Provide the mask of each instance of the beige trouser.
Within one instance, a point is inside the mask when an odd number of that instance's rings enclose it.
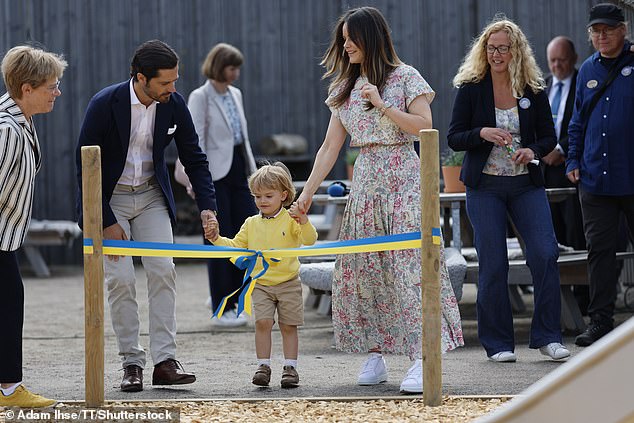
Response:
[[[118,222],[131,240],[142,242],[154,242],[173,243],[171,223],[164,197],[158,184],[153,180],[138,187],[117,185],[109,202]],[[119,350],[124,366],[134,364],[144,368],[146,363],[145,352],[139,342],[139,322],[138,305],[136,299],[135,274],[132,257],[122,257],[116,262],[105,257],[105,276],[113,328],[117,338]],[[141,260],[147,276],[149,315],[150,354],[154,365],[171,358],[175,358],[176,342],[175,298],[176,294],[175,284],[176,274],[172,257],[142,257]]]

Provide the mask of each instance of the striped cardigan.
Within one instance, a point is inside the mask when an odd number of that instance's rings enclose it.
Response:
[[[41,153],[37,136],[32,120],[27,120],[19,107],[7,92],[0,99],[0,251],[13,251],[19,248],[23,243],[30,223],[34,190],[34,179],[41,166]]]

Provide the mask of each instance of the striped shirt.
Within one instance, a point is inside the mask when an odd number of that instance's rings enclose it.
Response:
[[[13,251],[19,248],[24,240],[30,223],[34,190],[34,179],[41,166],[41,153],[35,128],[31,119],[27,120],[19,107],[9,95],[7,92],[0,97],[0,251]]]

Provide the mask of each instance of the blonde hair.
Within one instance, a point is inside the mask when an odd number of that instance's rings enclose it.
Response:
[[[249,189],[253,195],[257,191],[268,189],[282,192],[287,191],[287,196],[282,205],[286,207],[290,206],[294,201],[296,193],[289,170],[282,162],[276,162],[272,164],[264,165],[251,175],[248,181]]]
[[[240,67],[244,61],[244,57],[240,50],[233,46],[225,43],[218,43],[209,52],[201,67],[202,74],[209,79],[219,82],[227,82],[223,74],[223,70],[228,66]]]
[[[535,93],[543,90],[545,85],[541,71],[535,60],[533,52],[526,37],[517,24],[503,16],[496,16],[492,22],[487,25],[478,37],[474,40],[457,73],[453,80],[453,85],[457,88],[464,84],[480,82],[485,77],[490,67],[487,58],[486,46],[490,36],[503,30],[509,37],[511,58],[508,67],[513,97],[520,98],[524,95],[524,90],[527,85]]]
[[[10,96],[14,99],[22,99],[22,84],[28,84],[34,88],[38,88],[52,78],[61,78],[65,69],[67,64],[62,55],[47,52],[41,49],[30,46],[23,45],[11,48],[5,55],[1,64],[1,70],[6,88]]]

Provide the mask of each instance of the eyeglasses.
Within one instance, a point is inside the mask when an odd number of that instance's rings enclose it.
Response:
[[[588,28],[588,33],[593,37],[598,37],[601,35],[608,37],[612,36],[620,26],[619,24],[618,26],[614,27],[606,27],[600,30],[596,29],[592,27]]]
[[[46,89],[48,92],[53,93],[57,90],[59,90],[60,82],[62,82],[58,80],[55,84],[47,86]]]
[[[503,55],[509,53],[510,49],[511,46],[507,45],[494,46],[492,45],[487,45],[486,48],[487,53],[492,54],[494,54],[496,50],[499,54]]]

